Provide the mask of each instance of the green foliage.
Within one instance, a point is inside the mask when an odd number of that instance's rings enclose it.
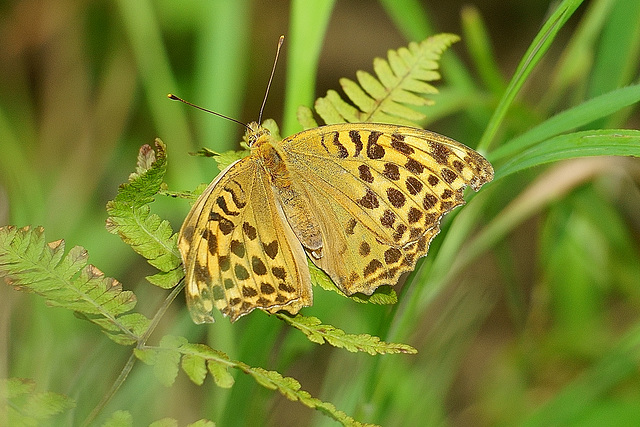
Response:
[[[134,422],[133,417],[129,412],[120,410],[113,413],[102,425],[102,427],[134,427]],[[163,419],[155,421],[149,424],[149,427],[178,427],[179,425],[177,420],[170,418],[163,418]],[[215,423],[205,419],[201,419],[193,423],[186,424],[186,427],[215,427]]]
[[[27,227],[20,229],[9,226],[0,228],[0,272],[6,283],[19,290],[36,293],[44,297],[49,305],[73,310],[83,317],[101,326],[110,338],[119,343],[128,344],[135,342],[136,332],[146,326],[147,319],[140,315],[122,315],[133,309],[136,304],[136,296],[130,291],[124,291],[117,280],[107,277],[93,265],[87,264],[88,254],[84,248],[77,246],[73,248],[65,255],[65,242],[62,240],[46,243],[43,228],[39,227],[34,229]]]
[[[50,392],[36,392],[36,385],[32,380],[20,378],[11,378],[7,379],[0,379],[0,415],[4,416],[3,421],[9,426],[36,426],[41,425],[46,421],[51,421],[55,419],[55,415],[62,413],[75,407],[75,402],[71,399],[61,394]]]
[[[528,168],[571,158],[606,155],[629,156],[640,156],[640,131],[620,129],[584,131],[562,135],[545,140],[513,157],[503,165],[495,179],[504,178],[511,174],[521,171]]]
[[[397,301],[397,295],[393,288],[389,286],[382,286],[377,288],[370,296],[362,293],[358,293],[348,296],[341,291],[333,282],[328,275],[309,260],[307,263],[310,272],[312,283],[326,290],[334,292],[344,297],[360,303],[387,304],[395,304]]]
[[[65,251],[63,241],[47,243],[40,229],[2,228],[1,275],[8,284],[32,292],[93,322],[122,348],[105,340],[97,347],[89,327],[62,310],[42,310],[36,297],[0,298],[9,336],[4,354],[10,377],[32,376],[52,390],[69,390],[78,406],[65,396],[34,392],[31,380],[7,380],[20,396],[0,399],[0,425],[8,409],[20,408],[16,424],[121,425],[176,425],[163,411],[201,413],[223,425],[272,424],[322,424],[324,420],[301,419],[264,387],[351,424],[338,407],[357,418],[385,425],[435,425],[472,423],[482,425],[617,425],[639,421],[640,300],[637,213],[640,209],[636,159],[609,156],[638,156],[638,84],[640,41],[637,0],[565,0],[551,5],[523,1],[513,11],[511,34],[489,25],[472,5],[462,10],[463,42],[443,55],[440,93],[419,93],[438,103],[417,108],[427,119],[410,119],[480,149],[496,167],[496,180],[447,219],[428,256],[399,290],[372,294],[368,302],[398,303],[381,311],[317,292],[313,309],[324,318],[292,318],[306,335],[279,332],[274,317],[249,315],[232,326],[222,321],[210,328],[194,327],[171,303],[179,291],[182,274],[173,231],[164,218],[178,221],[186,212],[186,203],[158,195],[192,199],[204,189],[174,193],[166,188],[191,188],[214,177],[186,155],[203,141],[215,148],[220,168],[240,157],[228,151],[235,140],[238,126],[178,107],[163,96],[169,89],[191,94],[193,100],[232,117],[244,118],[242,108],[257,109],[271,61],[252,60],[271,26],[290,27],[287,36],[284,135],[293,134],[299,105],[312,106],[318,69],[325,75],[352,65],[350,48],[365,30],[369,49],[381,48],[390,21],[407,40],[421,40],[440,31],[432,16],[415,0],[382,0],[383,23],[358,14],[359,25],[343,25],[346,16],[332,17],[333,1],[292,0],[289,17],[275,2],[269,19],[256,20],[249,1],[160,3],[117,1],[109,8],[98,2],[82,10],[61,6],[53,15],[23,15],[9,2],[5,21],[57,29],[45,44],[30,39],[20,26],[3,26],[11,47],[0,81],[0,216],[15,224],[45,224],[48,235],[65,235],[68,246],[81,242],[111,277],[140,278],[135,258],[138,253],[160,272],[148,280],[171,291],[160,307],[148,287],[136,288],[139,312],[131,311],[136,297],[88,265],[82,248]],[[377,61],[373,74],[358,72],[355,81],[344,81],[346,97],[330,91],[320,104],[355,119],[383,93],[400,93],[391,59]],[[136,172],[110,204],[108,228],[135,249],[114,252],[112,236],[102,230],[103,200],[126,172],[131,147],[150,135],[161,135],[171,148],[171,165],[167,164],[162,144],[142,150]],[[341,346],[384,348],[385,343],[407,342],[420,351],[414,356],[367,357],[309,344],[334,339]],[[188,389],[158,385],[172,383],[181,370],[194,384],[204,384],[208,375],[217,386]],[[112,385],[104,369],[122,360],[122,352],[134,352]],[[149,364],[159,379],[155,382],[133,368],[139,359]],[[371,333],[381,338],[345,334],[324,321]],[[304,393],[298,381],[332,400],[326,404]],[[402,96],[389,103],[387,117],[407,106]],[[321,272],[312,270],[315,284],[336,291]],[[300,122],[313,127],[317,112],[304,108]],[[192,342],[203,333],[216,348]],[[155,199],[164,216],[152,215],[149,203]],[[279,103],[273,89],[266,111]],[[465,48],[470,64],[455,56]],[[274,371],[296,372],[297,381]],[[158,345],[146,344],[156,330]],[[212,425],[203,419],[192,425]]]
[[[241,362],[232,361],[226,354],[201,344],[190,344],[186,338],[164,335],[156,348],[145,344],[164,310],[159,310],[153,322],[139,313],[128,313],[135,307],[136,297],[131,291],[123,291],[119,281],[106,277],[94,265],[87,265],[87,251],[80,247],[75,247],[64,257],[64,240],[45,244],[44,231],[41,227],[34,230],[29,228],[1,227],[0,232],[0,272],[7,283],[19,290],[27,290],[42,295],[50,305],[71,309],[79,316],[99,325],[112,340],[121,345],[136,345],[133,351],[138,360],[153,366],[156,378],[167,387],[173,384],[181,368],[195,384],[202,385],[208,370],[218,387],[229,388],[235,383],[228,369],[235,368],[247,373],[263,386],[279,391],[290,400],[299,401],[311,408],[320,410],[337,420],[349,425],[361,425],[330,404],[311,397],[294,379],[282,377],[279,373],[249,366]],[[149,205],[162,187],[166,164],[165,145],[156,139],[156,151],[147,145],[141,146],[135,172],[131,174],[127,183],[121,185],[115,199],[107,204],[107,230],[117,235],[163,273],[147,277],[151,283],[169,288],[182,278],[181,264],[175,265],[178,258],[176,244],[177,235],[172,233],[169,223],[150,211]],[[320,344],[326,342],[353,352],[365,351],[371,354],[382,353],[414,353],[415,349],[403,344],[387,344],[369,335],[348,335],[336,328],[321,324],[318,319],[293,321],[283,317],[288,322],[304,332],[311,341]],[[126,425],[130,422],[128,413],[117,413],[107,423]],[[123,382],[132,366],[128,365],[121,376]],[[174,298],[168,298],[166,304],[170,303]]]
[[[109,216],[106,223],[107,231],[117,235],[135,251],[148,260],[149,263],[161,272],[147,277],[150,283],[165,289],[173,288],[184,276],[181,266],[181,262],[176,243],[177,239],[168,221],[161,219],[157,214],[151,214],[148,204],[152,202],[162,186],[166,168],[165,146],[160,139],[155,139],[156,152],[148,145],[142,146],[139,152],[136,172],[131,174],[128,182],[120,186],[117,196],[107,204],[107,212]]]
[[[271,390],[276,390],[291,401],[299,401],[310,408],[319,410],[345,425],[359,426],[363,425],[330,404],[313,397],[307,392],[301,389],[300,383],[292,378],[283,376],[278,372],[252,367],[244,363],[231,360],[227,355],[202,344],[192,344],[182,337],[164,336],[158,347],[148,347],[143,350],[136,350],[135,355],[146,364],[152,365],[157,379],[167,387],[173,384],[180,367],[196,385],[202,385],[208,370],[218,387],[228,388],[234,385],[234,377],[229,373],[228,368],[236,368],[249,375],[260,385]]]
[[[460,39],[454,34],[440,34],[428,38],[420,43],[410,43],[408,47],[388,51],[388,59],[376,58],[373,65],[377,78],[364,71],[357,71],[358,83],[346,78],[340,79],[340,84],[346,95],[357,108],[343,100],[336,91],[330,90],[324,98],[318,98],[315,102],[315,110],[322,118],[326,124],[365,122],[390,123],[412,126],[427,117],[415,108],[434,103],[423,96],[437,93],[437,89],[427,82],[440,79],[440,75],[437,71],[441,54],[452,44]],[[307,107],[301,106],[298,113],[298,119],[305,128],[318,127]]]
[[[320,319],[313,317],[307,317],[300,315],[293,317],[288,316],[285,314],[277,314],[277,316],[292,326],[300,330],[307,336],[310,341],[320,344],[327,342],[335,347],[342,348],[352,352],[366,352],[372,355],[402,353],[414,354],[418,351],[407,344],[387,343],[382,341],[377,337],[366,334],[355,335],[347,334],[343,331],[331,325],[326,325],[321,323]]]

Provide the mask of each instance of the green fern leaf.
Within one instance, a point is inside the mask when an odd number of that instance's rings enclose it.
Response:
[[[177,234],[174,234],[169,222],[150,212],[149,204],[154,200],[154,196],[161,190],[166,169],[166,161],[165,146],[160,139],[155,140],[155,151],[148,145],[142,146],[139,153],[136,172],[131,174],[128,182],[121,185],[115,198],[106,205],[109,216],[106,223],[106,227],[109,232],[119,235],[123,241],[132,247],[134,251],[146,258],[151,265],[161,271],[160,275],[155,275],[148,278],[152,284],[166,288],[172,288],[183,277],[180,258],[177,247]]]
[[[28,425],[41,425],[45,420],[49,420],[56,415],[75,407],[75,401],[68,397],[57,393],[49,392],[37,392],[35,382],[29,379],[17,378],[10,378],[8,379],[0,379],[0,405],[7,411],[3,413],[3,420],[7,422],[7,425],[17,426]]]
[[[27,227],[20,229],[11,226],[0,228],[0,272],[5,278],[6,283],[18,289],[37,293],[47,298],[49,304],[68,308],[89,314],[102,314],[106,317],[116,316],[132,309],[135,304],[135,296],[129,291],[122,291],[120,284],[114,279],[104,277],[103,273],[95,267],[87,264],[88,254],[84,248],[76,246],[64,257],[65,242],[61,240],[46,244],[42,226],[35,229]]]
[[[213,378],[217,386],[223,388],[229,388],[235,383],[235,379],[233,377],[228,371],[228,366],[225,365],[214,360],[207,360],[207,367]]]
[[[303,106],[299,106],[297,110],[297,119],[304,129],[309,129],[319,127],[315,119],[314,119],[312,110],[307,107]]]
[[[164,289],[169,289],[173,287],[181,280],[184,275],[184,271],[180,268],[176,268],[166,272],[160,272],[150,276],[146,276],[147,281],[154,285]]]
[[[343,412],[335,408],[333,404],[325,402],[311,396],[308,392],[301,390],[301,386],[299,382],[293,378],[283,376],[279,373],[275,371],[268,371],[261,368],[249,368],[246,372],[250,375],[261,385],[270,389],[277,390],[284,396],[290,400],[295,401],[299,401],[309,408],[316,409],[330,416],[344,425],[349,426],[369,426],[372,424],[364,424],[357,421]]]
[[[428,38],[420,43],[410,43],[408,47],[388,52],[387,59],[377,58],[373,61],[375,76],[364,71],[356,72],[357,82],[346,78],[340,79],[341,87],[353,105],[342,99],[338,93],[330,90],[325,97],[317,99],[314,105],[315,110],[326,124],[364,122],[389,123],[412,126],[418,126],[417,122],[424,119],[425,115],[412,107],[428,105],[434,102],[424,96],[437,93],[437,89],[427,82],[437,80],[441,77],[437,71],[441,54],[452,44],[460,39],[454,34],[440,34]],[[310,109],[303,107],[298,110],[298,119],[305,129],[316,127]]]
[[[225,354],[202,344],[191,344],[184,337],[165,336],[158,347],[147,347],[143,349],[134,348],[134,353],[138,359],[149,365],[154,366],[154,372],[159,381],[165,384],[173,384],[179,365],[193,382],[199,385],[203,384],[207,369],[219,387],[228,388],[234,384],[234,379],[228,368],[236,368],[249,375],[259,384],[271,390],[277,390],[284,396],[293,401],[299,401],[310,408],[319,410],[345,425],[364,426],[330,404],[313,397],[307,392],[301,389],[300,383],[293,378],[283,376],[277,372],[250,366],[244,363],[232,360]]]
[[[110,318],[90,317],[75,311],[77,317],[93,322],[102,328],[104,333],[112,340],[117,343],[123,345],[129,345],[136,344],[138,340],[146,331],[150,324],[150,319],[139,313],[131,313],[122,315],[115,318]],[[123,335],[122,331],[128,331],[129,333]]]
[[[234,384],[235,380],[228,370],[232,363],[227,355],[202,344],[193,344],[189,343],[181,346],[181,351],[183,351],[184,357],[189,357],[200,360],[196,365],[196,361],[190,361],[191,365],[186,367],[192,370],[186,370],[183,363],[183,369],[192,380],[202,374],[202,368],[206,362],[205,376],[207,370],[212,376],[217,386],[223,388],[229,388]],[[193,381],[197,384],[199,382]]]
[[[159,347],[150,347],[143,349],[135,349],[134,352],[137,358],[147,364],[154,367],[154,373],[161,383],[168,385],[172,384],[178,372],[178,364],[195,384],[201,385],[204,381],[207,371],[211,373],[214,380],[219,387],[228,388],[234,384],[233,376],[228,372],[228,368],[234,365],[226,354],[202,344],[190,344],[184,337],[164,336]]]
[[[178,427],[179,425],[176,419],[168,418],[169,417],[158,420],[157,420],[149,424],[149,427]]]
[[[352,300],[361,303],[371,303],[381,305],[388,305],[397,303],[397,295],[395,291],[392,286],[388,285],[384,285],[377,288],[371,295],[367,295],[362,293],[357,293],[349,296]]]
[[[123,410],[118,410],[111,414],[111,415],[102,425],[102,427],[133,427],[133,417],[130,412]]]
[[[158,351],[155,358],[154,369],[154,374],[164,386],[170,386],[174,383],[179,371],[179,364],[182,356],[178,349],[188,341],[185,338],[168,335],[162,337],[160,344],[160,348],[164,351]]]
[[[319,286],[325,290],[332,291],[346,298],[349,298],[356,302],[363,303],[372,303],[381,305],[394,304],[397,302],[397,296],[394,289],[390,286],[382,286],[376,289],[370,296],[362,293],[358,293],[348,296],[338,289],[328,275],[309,260],[307,260],[308,266],[313,284]]]
[[[299,314],[293,317],[280,313],[275,315],[304,333],[310,341],[321,344],[326,342],[336,347],[345,349],[352,352],[366,352],[372,355],[379,354],[389,354],[402,353],[413,354],[418,353],[416,349],[408,345],[399,343],[388,343],[381,341],[378,337],[367,334],[362,334],[358,335],[348,334],[341,330],[331,325],[322,324],[318,318],[314,317],[306,317]]]
[[[60,240],[46,244],[43,227],[32,229],[28,227],[20,229],[10,226],[0,228],[0,277],[4,277],[4,281],[16,289],[36,293],[44,297],[49,305],[74,310],[77,315],[102,327],[109,337],[115,341],[124,344],[133,344],[148,324],[148,320],[142,314],[124,314],[133,309],[136,303],[135,295],[130,291],[124,291],[117,280],[107,277],[96,267],[87,263],[88,253],[84,248],[77,246],[72,248],[65,257],[65,242]]]
[[[209,420],[203,419],[201,419],[193,423],[188,424],[187,427],[215,427],[215,423]]]
[[[189,354],[185,354],[182,358],[181,365],[182,370],[188,375],[192,382],[198,385],[202,385],[203,384],[207,374],[207,368],[205,359],[201,357],[194,355]]]

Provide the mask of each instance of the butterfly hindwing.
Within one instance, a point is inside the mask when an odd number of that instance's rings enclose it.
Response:
[[[218,176],[201,195],[192,208],[182,227],[178,244],[184,262],[187,301],[192,317],[196,323],[213,321],[211,314],[214,307],[234,320],[257,307],[272,312],[283,309],[296,313],[300,308],[311,304],[312,297],[310,278],[304,251],[284,217],[279,201],[275,198],[267,175],[254,157],[247,157],[231,165]]]

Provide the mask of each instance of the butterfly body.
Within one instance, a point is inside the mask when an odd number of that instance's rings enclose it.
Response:
[[[264,133],[251,145],[252,155],[261,163],[264,173],[268,175],[274,192],[286,218],[303,247],[308,250],[316,257],[322,256],[319,251],[322,247],[322,238],[320,229],[309,204],[301,188],[292,180],[286,162],[283,158],[286,154],[276,139],[268,133]],[[258,124],[253,123],[248,126],[252,129]],[[253,140],[249,135],[248,140]]]
[[[178,245],[185,265],[187,299],[193,319],[198,323],[212,320],[211,312],[215,307],[234,320],[256,308],[272,312],[285,310],[293,314],[312,303],[311,279],[307,264],[307,257],[330,276],[339,289],[348,295],[358,292],[369,294],[383,284],[394,285],[402,273],[413,269],[418,258],[426,254],[431,240],[438,233],[441,216],[463,202],[463,188],[468,185],[476,190],[493,178],[493,168],[481,155],[456,141],[425,130],[387,124],[357,123],[329,125],[304,131],[279,141],[258,124],[251,123],[246,135],[252,154],[229,166],[215,179],[194,204],[181,229]]]

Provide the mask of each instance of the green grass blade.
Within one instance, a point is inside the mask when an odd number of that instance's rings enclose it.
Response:
[[[578,132],[559,136],[544,141],[514,157],[502,167],[497,170],[494,182],[524,169],[565,159],[592,156],[635,156],[640,157],[640,131],[636,130],[615,129]]]
[[[247,71],[251,65],[250,52],[251,13],[247,13],[249,0],[237,0],[225,2],[202,2],[202,17],[197,26],[195,75],[193,89],[193,99],[196,104],[205,106],[233,118],[240,118],[243,103],[239,96],[244,93],[249,75]],[[197,144],[213,147],[220,152],[237,148],[238,136],[244,129],[237,124],[226,120],[218,119],[206,114],[193,114],[201,137]],[[207,179],[213,178],[214,174],[208,173]],[[257,120],[257,106],[255,110]]]
[[[464,39],[468,48],[469,53],[484,84],[491,92],[497,96],[503,93],[506,87],[506,83],[500,72],[498,65],[491,48],[492,44],[487,29],[478,9],[473,6],[467,6],[462,9],[462,19]]]
[[[543,25],[541,29],[534,39],[517,68],[514,75],[509,84],[506,91],[492,116],[478,145],[478,150],[482,152],[486,152],[492,143],[503,120],[508,110],[512,104],[516,96],[535,67],[547,51],[555,37],[582,2],[582,0],[564,0]]]
[[[173,75],[166,50],[163,42],[160,28],[155,16],[151,2],[144,0],[137,1],[119,0],[117,3],[124,23],[124,27],[132,47],[145,91],[146,99],[152,114],[153,119],[160,135],[171,143],[173,150],[179,152],[187,152],[193,149],[193,145],[185,113],[175,103],[167,102],[166,93],[174,91],[179,87]],[[168,180],[174,185],[180,188],[189,185],[182,171],[177,168],[168,168]]]
[[[598,362],[570,384],[539,409],[522,424],[530,427],[556,425],[574,425],[591,406],[602,401],[603,397],[617,386],[623,384],[626,380],[637,376],[637,367],[640,360],[640,325],[635,325],[619,342],[614,348],[607,352],[605,356]]]
[[[618,0],[613,6],[609,18],[601,36],[593,67],[589,90],[589,96],[595,96],[629,83],[637,75],[638,65],[638,56],[640,52],[640,3],[636,0]]]
[[[398,29],[400,30],[407,40],[423,40],[429,35],[437,31],[431,23],[423,5],[417,0],[380,0],[380,2],[391,19],[395,22]]]
[[[596,97],[568,110],[561,112],[508,142],[491,153],[490,160],[496,162],[513,156],[541,141],[588,124],[614,113],[627,106],[640,102],[640,85],[634,85],[612,91],[604,95]]]
[[[335,0],[294,0],[291,5],[289,36],[284,42],[288,44],[287,55],[287,72],[283,123],[282,130],[282,136],[288,136],[303,129],[298,122],[296,116],[297,109],[301,105],[311,107],[315,98],[315,90],[316,74],[323,41]]]
[[[595,46],[602,31],[603,27],[606,23],[615,0],[598,0],[590,3],[580,22],[569,41],[554,70],[551,74],[551,82],[540,103],[544,111],[552,111],[558,103],[565,102],[568,93],[579,102],[584,93],[581,89],[570,92],[571,88],[584,86],[589,74],[592,70]]]

